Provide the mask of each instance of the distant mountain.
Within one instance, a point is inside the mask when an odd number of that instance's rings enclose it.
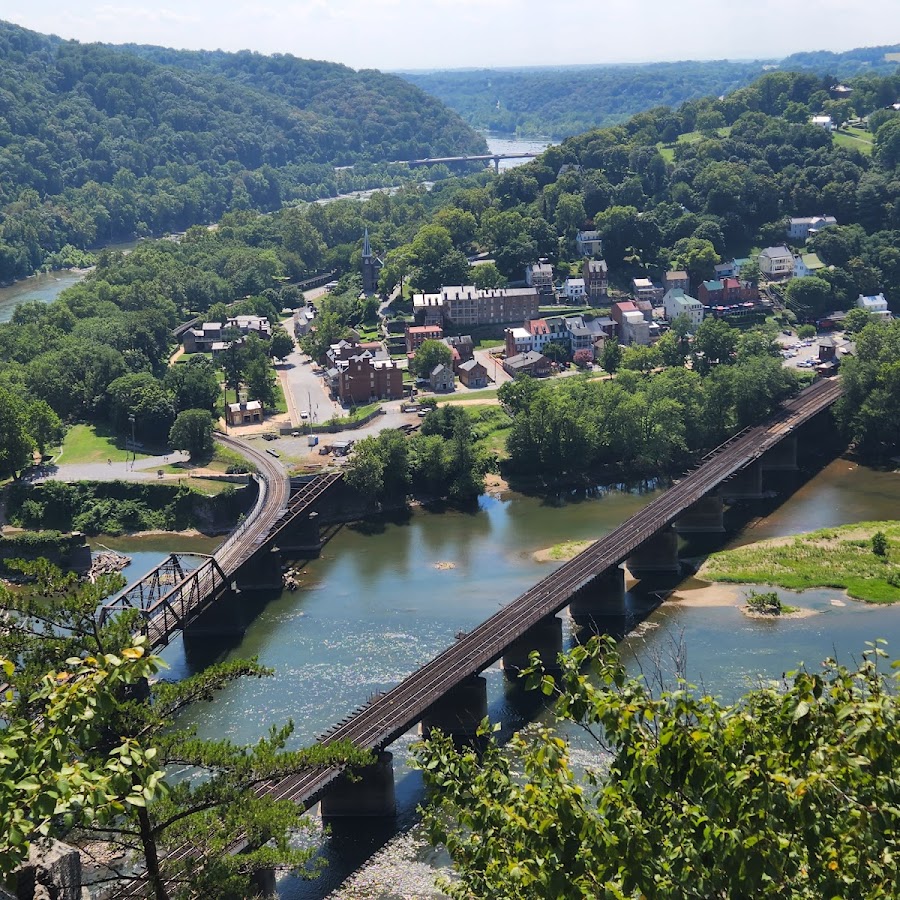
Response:
[[[662,105],[676,107],[686,101],[708,96],[718,97],[751,83],[764,72],[772,69],[803,70],[845,78],[868,72],[883,74],[895,71],[900,60],[900,45],[835,52],[798,53],[781,60],[730,61],[726,60],[643,64],[497,69],[436,70],[398,73],[459,112],[467,122],[477,128],[526,136],[544,135],[559,139],[595,128],[622,123],[634,114]]]
[[[83,45],[0,22],[0,282],[28,274],[69,243],[77,248],[142,233],[175,230],[214,219],[231,208],[275,209],[286,201],[332,195],[342,186],[352,190],[365,186],[366,172],[393,160],[486,151],[484,139],[438,101],[395,75],[284,56],[181,52],[152,47]],[[359,166],[336,181],[334,166]]]

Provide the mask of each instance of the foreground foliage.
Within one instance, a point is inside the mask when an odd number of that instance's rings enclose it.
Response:
[[[311,766],[366,762],[369,757],[346,745],[286,750],[294,725],[271,727],[253,745],[241,746],[226,740],[204,740],[192,728],[179,725],[179,715],[192,704],[209,700],[239,677],[261,677],[271,673],[252,660],[236,660],[211,666],[177,683],[158,681],[138,691],[116,689],[154,671],[156,660],[136,670],[141,653],[130,649],[137,616],[125,612],[101,627],[96,614],[104,599],[123,586],[121,576],[101,576],[96,583],[82,583],[43,560],[16,565],[32,582],[28,591],[0,591],[5,630],[0,635],[0,657],[21,660],[17,668],[7,667],[11,687],[1,713],[14,725],[0,737],[0,760],[26,760],[21,777],[0,787],[4,831],[0,832],[0,843],[18,848],[35,833],[48,834],[47,815],[52,816],[53,834],[76,827],[74,840],[105,841],[125,864],[108,864],[110,880],[132,878],[133,864],[145,870],[153,900],[198,897],[237,900],[255,895],[253,880],[256,871],[276,866],[305,870],[314,851],[296,847],[291,840],[305,825],[302,810],[290,800],[276,800],[257,788]],[[69,669],[68,675],[48,681],[44,672]],[[27,797],[35,794],[35,810],[45,816],[30,816]],[[165,851],[187,847],[188,852],[172,859]],[[236,856],[232,851],[244,842],[247,849]],[[71,696],[57,693],[72,683]],[[53,703],[65,701],[58,716]],[[59,809],[49,807],[55,793]]]
[[[437,802],[425,813],[432,838],[448,848],[460,879],[445,887],[452,897],[504,900],[571,900],[575,898],[782,898],[820,900],[824,897],[894,897],[898,876],[898,772],[894,749],[900,733],[896,675],[883,672],[885,651],[870,644],[857,668],[847,668],[828,658],[818,671],[797,670],[776,687],[758,688],[729,706],[684,683],[655,697],[643,680],[628,677],[610,640],[594,640],[562,657],[562,675],[555,680],[532,670],[529,680],[555,696],[557,716],[588,728],[604,755],[604,770],[575,774],[565,742],[550,729],[542,729],[535,738],[515,737],[509,752],[490,742],[481,761],[473,752],[456,752],[448,738],[438,735],[420,747],[417,758]]]

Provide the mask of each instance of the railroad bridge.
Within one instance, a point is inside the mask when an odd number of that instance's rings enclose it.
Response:
[[[337,473],[329,473],[301,483],[292,495],[290,481],[280,466],[269,456],[231,438],[217,434],[217,441],[251,459],[258,468],[254,476],[258,489],[255,505],[214,554],[172,553],[153,570],[105,604],[100,613],[100,625],[127,608],[140,611],[138,633],[146,635],[150,649],[157,650],[167,645],[179,631],[187,637],[205,637],[241,634],[247,626],[250,609],[246,592],[261,589],[281,589],[282,581],[278,543],[287,544],[282,549],[317,552],[319,538],[316,507],[343,477]]]
[[[566,606],[576,621],[603,616],[620,604],[624,593],[623,562],[637,578],[679,570],[677,532],[722,531],[722,501],[766,496],[763,479],[766,471],[796,468],[797,431],[836,402],[842,390],[837,380],[822,380],[809,387],[775,413],[766,423],[741,432],[703,458],[695,468],[628,520],[529,589],[392,689],[373,698],[319,738],[324,745],[342,739],[374,752],[376,762],[350,779],[338,768],[311,768],[258,789],[278,799],[290,799],[307,809],[321,800],[322,817],[394,815],[395,808],[392,756],[385,748],[419,722],[425,735],[436,727],[460,741],[470,741],[487,711],[486,681],[481,673],[501,658],[507,676],[515,678],[533,650],[538,652],[547,669],[553,671],[562,648],[562,624],[557,615]],[[115,895],[119,897],[142,897],[139,881]],[[170,855],[181,859],[191,854],[190,846],[175,848]],[[232,850],[239,852],[243,845],[237,840]]]

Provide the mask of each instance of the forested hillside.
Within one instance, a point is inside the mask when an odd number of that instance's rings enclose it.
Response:
[[[194,223],[213,221],[228,209],[275,209],[285,201],[316,198],[372,185],[366,173],[391,160],[483,150],[485,142],[442,104],[395,76],[285,56],[272,58],[249,54],[187,54],[152,48],[116,48],[63,41],[0,22],[0,282],[27,275],[61,250],[61,263],[78,257],[71,250],[130,236],[182,229]],[[383,168],[372,176],[379,185],[391,180]],[[357,171],[335,173],[334,166],[358,165]]]
[[[842,78],[864,73],[886,74],[897,69],[897,61],[888,58],[899,46],[868,48],[841,53],[823,52],[795,54],[783,60],[731,61],[690,61],[641,65],[621,65],[437,71],[401,73],[403,77],[458,111],[474,127],[501,132],[562,138],[591,129],[621,123],[633,114],[662,105],[677,107],[686,101],[706,96],[721,96],[748,84],[772,67],[793,71],[807,70]]]

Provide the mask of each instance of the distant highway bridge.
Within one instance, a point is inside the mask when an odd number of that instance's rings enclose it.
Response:
[[[488,162],[493,162],[495,170],[499,172],[500,161],[510,159],[527,159],[536,158],[542,154],[536,152],[481,154],[427,158],[404,161],[411,167],[444,164],[450,164],[479,161]]]
[[[392,815],[395,809],[391,754],[384,749],[419,722],[425,734],[437,727],[461,740],[471,739],[479,722],[487,713],[486,681],[480,674],[502,657],[504,669],[514,676],[527,661],[529,652],[536,649],[551,670],[562,647],[562,628],[557,613],[568,605],[574,618],[608,614],[612,596],[624,589],[623,561],[636,576],[678,571],[678,545],[673,523],[685,526],[684,530],[721,530],[721,502],[715,492],[734,498],[762,496],[762,470],[796,467],[796,431],[833,405],[842,392],[838,380],[818,381],[781,407],[765,424],[744,430],[701,460],[696,468],[609,534],[567,562],[400,683],[353,712],[319,739],[324,745],[343,739],[377,754],[377,761],[351,781],[337,767],[311,769],[259,787],[259,791],[280,799],[289,799],[306,808],[321,800],[323,816],[364,815]],[[143,896],[147,886],[135,881],[114,896],[121,898]],[[193,850],[187,845],[173,849],[168,858],[185,859]],[[792,447],[792,453],[784,455],[782,443]],[[235,853],[243,847],[236,838]],[[329,490],[322,482],[317,490]]]

